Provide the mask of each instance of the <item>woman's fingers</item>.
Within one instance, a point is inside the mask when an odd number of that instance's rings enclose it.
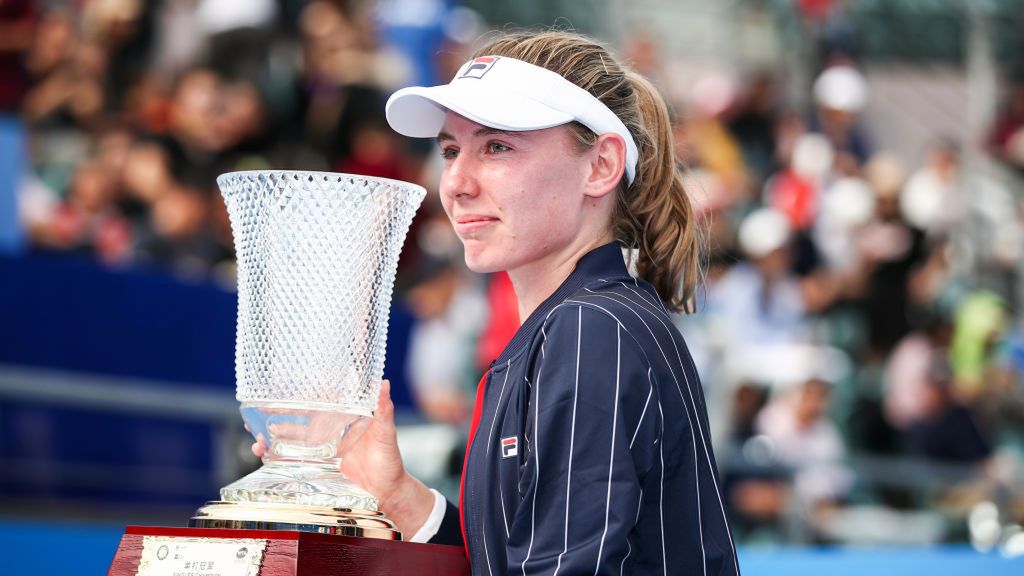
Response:
[[[251,448],[254,455],[260,458],[264,456],[268,448],[266,440],[262,433],[257,435],[256,441]]]
[[[381,388],[380,395],[378,399],[378,406],[375,412],[371,427],[371,438],[376,442],[388,447],[389,449],[393,448],[397,453],[397,432],[394,421],[394,415],[395,409],[394,404],[390,397],[390,384],[387,380],[383,380]]]
[[[377,431],[382,428],[386,430],[394,427],[393,419],[394,407],[389,395],[390,387],[389,381],[383,379],[378,399],[377,406],[371,418],[363,418],[351,425],[339,445],[338,453],[343,457],[356,445],[361,441],[366,431],[372,427],[375,431],[369,438],[377,439],[378,435]]]
[[[343,457],[350,449],[354,445],[358,442],[371,422],[370,418],[363,417],[349,426],[338,446],[338,454]]]
[[[374,413],[374,418],[393,424],[394,416],[394,405],[390,397],[390,382],[387,380],[382,380],[378,399],[377,408]]]

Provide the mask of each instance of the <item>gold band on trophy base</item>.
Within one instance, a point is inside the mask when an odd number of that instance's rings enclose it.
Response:
[[[269,530],[288,530],[401,541],[402,535],[382,512],[273,503],[247,502],[211,501],[197,511],[196,515],[190,520],[189,527],[204,528]]]

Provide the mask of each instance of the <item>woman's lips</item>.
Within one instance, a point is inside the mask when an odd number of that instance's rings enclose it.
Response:
[[[462,237],[472,236],[479,233],[489,226],[499,221],[497,218],[488,216],[478,215],[466,215],[455,218],[455,229],[457,234]]]

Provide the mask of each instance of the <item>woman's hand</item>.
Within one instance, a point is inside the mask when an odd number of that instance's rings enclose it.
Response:
[[[434,503],[434,497],[429,489],[405,470],[397,442],[397,433],[394,421],[394,405],[390,398],[390,383],[385,379],[382,383],[377,407],[372,418],[361,420],[351,427],[343,439],[338,451],[342,459],[341,470],[346,476],[378,498],[383,512],[409,537],[420,528],[429,515]]]
[[[380,501],[380,509],[408,539],[424,524],[434,505],[434,495],[429,489],[405,470],[397,442],[397,433],[394,421],[394,405],[390,398],[390,383],[385,380],[382,384],[376,410],[371,418],[364,418],[352,425],[343,438],[337,453],[342,458],[341,471],[351,480],[368,491]],[[257,456],[262,457],[267,448],[265,439],[260,435],[252,449]]]

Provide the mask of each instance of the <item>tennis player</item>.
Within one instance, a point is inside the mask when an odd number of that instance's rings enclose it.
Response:
[[[618,63],[601,44],[569,32],[507,34],[484,47],[445,86],[404,88],[390,97],[386,113],[393,130],[411,137],[436,138],[445,164],[439,187],[443,205],[464,245],[467,266],[477,272],[508,271],[517,296],[522,326],[481,380],[477,394],[458,508],[405,471],[396,443],[393,410],[385,385],[374,418],[345,438],[343,472],[381,499],[381,508],[412,541],[465,545],[474,574],[739,574],[739,570],[717,473],[700,382],[685,342],[668,318],[669,311],[692,310],[695,285],[700,275],[697,223],[675,162],[668,113],[662,98],[647,80]],[[622,249],[627,247],[636,273],[631,276]]]

